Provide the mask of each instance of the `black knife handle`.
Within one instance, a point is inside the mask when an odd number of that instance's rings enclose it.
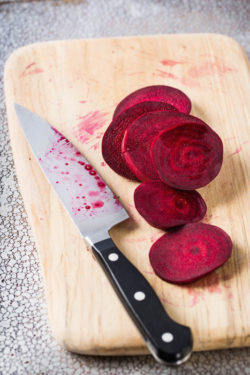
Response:
[[[92,248],[94,254],[106,273],[121,301],[140,332],[144,339],[149,349],[157,361],[170,365],[179,365],[189,358],[191,354],[193,343],[192,334],[190,328],[179,324],[169,317],[156,294],[150,285],[144,277],[128,260],[119,250],[115,245],[111,238],[110,238],[94,244]]]

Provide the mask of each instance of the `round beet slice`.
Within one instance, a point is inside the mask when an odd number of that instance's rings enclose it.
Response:
[[[207,126],[196,124],[189,124],[180,126],[172,129],[168,129],[155,138],[152,144],[151,151],[151,158],[161,180],[170,186],[178,189],[191,190],[205,186],[215,178],[219,172],[223,161],[223,145],[219,136]]]
[[[173,87],[162,85],[154,85],[152,86],[148,86],[140,89],[133,92],[129,95],[124,98],[118,105],[115,110],[113,117],[114,118],[120,114],[127,109],[137,104],[142,102],[153,101],[164,102],[169,104],[175,107],[179,111],[185,113],[189,113],[191,110],[191,102],[189,98],[180,90]]]
[[[172,230],[170,230],[152,245],[149,255],[150,262],[156,274],[162,279],[172,283],[183,284],[191,282],[196,280],[221,266],[228,260],[231,255],[232,247],[232,242],[229,236],[220,227],[202,223],[194,223]]]
[[[160,180],[160,178],[156,168],[152,161],[150,153],[151,148],[154,138],[164,130],[186,124],[201,124],[208,127],[203,121],[193,116],[177,112],[156,112],[152,113],[147,113],[137,119],[125,130],[121,148],[124,159],[129,168],[140,181]]]
[[[137,180],[137,178],[125,163],[121,153],[121,145],[124,133],[127,127],[136,119],[144,114],[148,112],[161,111],[177,111],[174,107],[168,104],[161,102],[155,102],[151,101],[153,102],[140,103],[130,108],[114,119],[109,126],[104,134],[102,142],[102,154],[104,159],[109,166],[117,173],[122,176],[132,180]]]
[[[187,223],[191,223],[199,221],[205,216],[207,208],[205,203],[200,194],[195,191],[186,191],[174,189],[159,181],[143,182],[137,187],[134,193],[134,197],[135,207],[143,218],[150,224],[155,227],[162,229],[166,229],[170,227],[179,226]]]

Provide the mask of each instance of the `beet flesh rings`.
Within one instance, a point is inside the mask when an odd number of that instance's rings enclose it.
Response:
[[[155,227],[162,229],[199,221],[206,215],[206,205],[200,194],[195,191],[186,191],[174,189],[159,181],[152,181],[150,182],[143,182],[135,189],[134,197],[135,207],[143,218],[150,224]]]
[[[115,118],[111,123],[104,134],[102,142],[102,154],[104,159],[109,166],[117,173],[122,176],[132,180],[137,180],[137,178],[129,168],[126,164],[122,156],[121,150],[121,146],[124,133],[127,128],[131,123],[144,114],[149,112],[160,111],[167,111],[165,112],[177,111],[174,107],[166,103],[160,102],[149,101],[144,103],[140,103],[128,109]]]
[[[158,173],[161,180],[167,184],[178,189],[190,190],[199,188],[205,186],[215,178],[219,172],[223,161],[223,145],[221,139],[212,129],[207,126],[192,123],[170,129],[162,132],[159,136],[155,138],[151,147],[151,158]]]
[[[231,255],[232,247],[232,242],[229,236],[221,229],[216,226],[200,223],[188,224],[182,227],[170,230],[152,245],[149,255],[150,262],[156,274],[164,280],[178,284],[183,284],[194,281],[214,270],[222,265],[228,260]]]
[[[150,153],[152,144],[155,138],[164,130],[168,130],[186,124],[199,124],[209,127],[203,121],[193,116],[184,114],[177,112],[162,113],[160,112],[155,112],[153,113],[147,113],[134,121],[125,131],[122,143],[122,150],[123,156],[129,168],[136,175],[138,179],[142,181],[159,180],[160,178],[157,169],[153,163]]]
[[[122,100],[118,105],[115,110],[113,117],[114,118],[121,114],[125,110],[139,103],[150,101],[154,101],[163,102],[167,103],[173,106],[179,111],[185,113],[189,113],[191,109],[191,102],[189,98],[180,90],[169,86],[159,85],[155,85],[151,86],[148,86],[140,89],[133,92]]]

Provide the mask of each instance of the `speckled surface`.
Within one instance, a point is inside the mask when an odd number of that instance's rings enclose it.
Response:
[[[246,0],[179,0],[125,0],[59,1],[53,0],[42,2],[0,1],[0,187],[0,361],[0,375],[19,374],[41,375],[68,374],[82,374],[119,375],[123,374],[144,375],[181,374],[211,374],[215,375],[250,374],[250,348],[212,352],[194,353],[189,362],[177,369],[167,369],[158,364],[150,357],[121,357],[117,358],[87,357],[71,354],[58,345],[52,337],[48,325],[39,262],[32,236],[27,222],[27,218],[17,184],[9,141],[3,91],[3,70],[6,59],[16,48],[29,43],[48,40],[144,34],[213,32],[226,34],[236,39],[250,55],[249,41],[250,2]]]

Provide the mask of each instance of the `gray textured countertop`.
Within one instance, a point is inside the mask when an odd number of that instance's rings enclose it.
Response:
[[[236,39],[250,55],[249,44],[250,5],[249,0],[136,0],[102,0],[64,1],[60,0],[40,1],[0,1],[0,176],[0,336],[0,375],[18,374],[43,375],[66,374],[135,375],[190,374],[215,375],[250,374],[250,348],[198,353],[194,353],[189,362],[177,369],[167,369],[158,364],[150,357],[126,357],[111,358],[79,356],[66,351],[55,342],[48,327],[40,268],[38,258],[17,184],[9,141],[3,91],[3,70],[6,59],[16,48],[29,43],[48,40],[146,34],[215,32],[225,34]]]

